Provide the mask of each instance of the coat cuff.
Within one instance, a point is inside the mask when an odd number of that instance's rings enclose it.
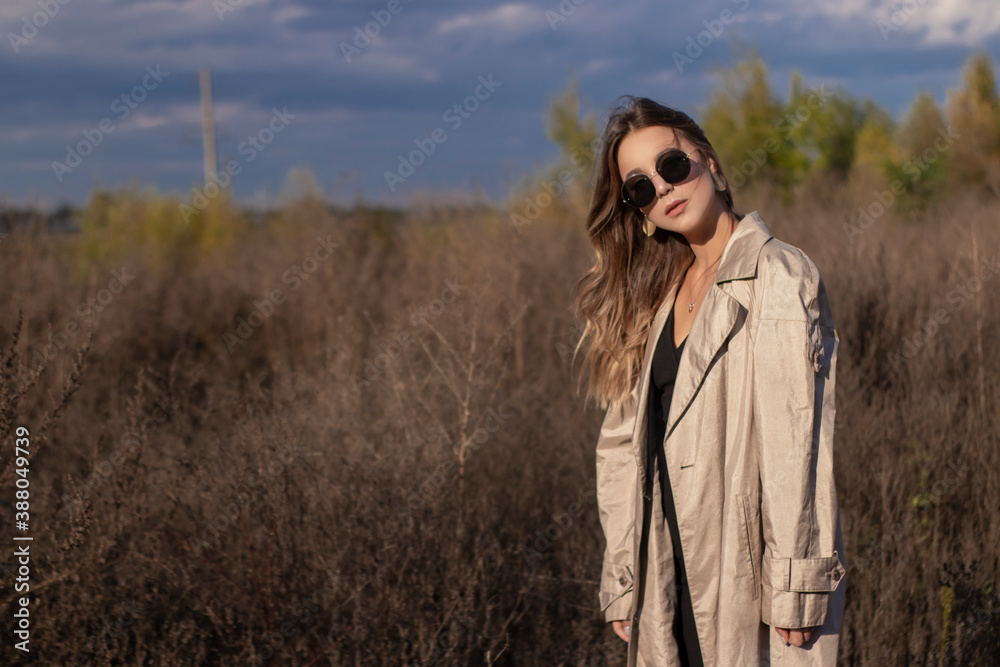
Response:
[[[761,620],[771,627],[798,629],[824,625],[831,592],[836,590],[846,572],[835,550],[832,557],[797,559],[763,557],[762,568],[763,595],[761,610]]]
[[[602,583],[599,597],[602,611],[607,622],[627,619],[631,610],[633,590],[633,579],[629,566],[621,565],[605,561],[602,577]]]

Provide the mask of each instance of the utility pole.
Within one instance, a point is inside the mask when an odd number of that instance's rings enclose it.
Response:
[[[200,83],[203,139],[205,182],[206,188],[212,182],[216,180],[217,171],[214,117],[211,86],[211,76],[209,68],[202,68],[200,72]]]

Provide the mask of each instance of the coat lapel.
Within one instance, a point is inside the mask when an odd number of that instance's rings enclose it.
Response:
[[[666,437],[668,437],[691,402],[722,346],[745,316],[741,316],[742,306],[724,283],[732,280],[752,278],[756,275],[757,260],[761,248],[772,236],[756,210],[745,216],[737,226],[724,249],[715,277],[715,283],[719,288],[708,291],[696,315],[681,357],[667,421]],[[648,333],[640,381],[636,425],[633,435],[637,440],[636,454],[642,471],[646,453],[645,423],[653,354],[677,292],[677,285],[671,287],[654,317]],[[679,443],[680,450],[671,447],[667,455],[671,469],[675,464],[686,465],[693,463],[698,443]]]
[[[689,348],[686,344],[680,360],[674,391],[669,410],[666,433],[668,437],[695,395],[718,352],[736,325],[740,311],[740,304],[736,299],[719,289],[708,291],[692,324],[688,340],[695,344]],[[685,465],[693,462],[696,443],[682,443],[690,446],[690,451],[678,451],[680,464]]]

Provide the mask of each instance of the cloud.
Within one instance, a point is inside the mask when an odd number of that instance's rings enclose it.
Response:
[[[581,67],[580,72],[581,76],[587,75],[592,73],[605,72],[613,69],[618,59],[611,58],[599,57],[590,59]]]
[[[904,8],[900,13],[886,10],[882,14],[890,19],[895,14],[898,18],[907,17],[902,29],[925,30],[924,43],[928,45],[967,44],[980,41],[996,34],[1000,26],[1000,6],[993,0],[966,0],[960,3],[947,3],[927,2],[920,4],[912,14],[908,14]],[[906,7],[907,3],[898,3],[897,8]]]
[[[672,66],[654,71],[637,78],[638,82],[648,85],[662,85],[671,83],[677,80],[679,75],[676,66]]]
[[[415,78],[424,82],[434,82],[440,80],[440,71],[424,64],[417,58],[404,52],[389,52],[386,48],[366,53],[351,65],[358,71],[352,73],[363,76],[375,74],[384,80]]]
[[[443,20],[437,26],[435,32],[440,35],[448,35],[454,33],[464,33],[476,36],[510,38],[524,35],[549,28],[541,10],[522,3],[507,3],[492,9],[466,12]]]
[[[794,0],[784,0],[780,10],[770,12],[771,18],[797,16],[802,19],[817,18],[833,19],[842,26],[851,25],[871,26],[875,34],[891,36],[903,32],[917,36],[918,43],[928,46],[966,45],[995,36],[1000,28],[1000,7],[995,0],[964,0],[949,2],[937,2],[930,0],[847,0],[831,3],[801,3]]]
[[[601,113],[621,94],[644,94],[690,111],[706,101],[715,81],[710,68],[730,65],[736,41],[759,45],[777,91],[785,92],[789,70],[798,68],[810,83],[832,80],[895,111],[908,105],[918,87],[927,87],[940,99],[953,84],[971,43],[982,40],[994,55],[1000,51],[1000,9],[990,0],[957,0],[951,3],[911,0],[917,8],[884,40],[876,24],[903,5],[884,0],[849,0],[839,3],[803,3],[798,0],[711,0],[668,8],[651,0],[616,4],[584,1],[553,31],[544,12],[558,11],[560,0],[421,3],[409,0],[350,63],[340,51],[390,0],[223,0],[235,9],[220,19],[211,0],[63,0],[59,11],[16,54],[5,37],[0,45],[0,88],[14,93],[0,97],[3,188],[15,197],[31,192],[83,201],[95,183],[135,177],[164,188],[186,187],[200,176],[201,150],[198,69],[212,68],[219,155],[233,154],[249,133],[258,131],[276,106],[298,115],[294,123],[236,181],[237,196],[281,184],[290,166],[312,165],[322,185],[347,169],[357,174],[357,187],[375,202],[387,193],[383,174],[412,143],[442,123],[442,111],[471,94],[478,76],[493,72],[504,84],[402,189],[437,186],[481,180],[491,196],[502,196],[520,172],[554,157],[558,151],[545,135],[544,115],[552,94],[564,88],[570,71],[580,75],[582,106]],[[75,173],[57,185],[49,165],[107,115],[114,100],[141,83],[146,65],[160,65],[171,73]],[[672,57],[728,9],[735,17],[681,75]],[[40,11],[39,0],[0,1],[0,35],[21,30],[23,18]]]

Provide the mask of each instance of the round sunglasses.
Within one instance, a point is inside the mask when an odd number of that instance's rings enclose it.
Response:
[[[655,172],[647,175],[636,174],[626,179],[622,186],[622,201],[637,208],[644,208],[654,201],[657,196],[655,187],[651,179],[653,173],[658,173],[668,183],[675,185],[681,182],[689,176],[691,169],[689,157],[694,152],[686,153],[677,148],[671,148],[657,156]]]

